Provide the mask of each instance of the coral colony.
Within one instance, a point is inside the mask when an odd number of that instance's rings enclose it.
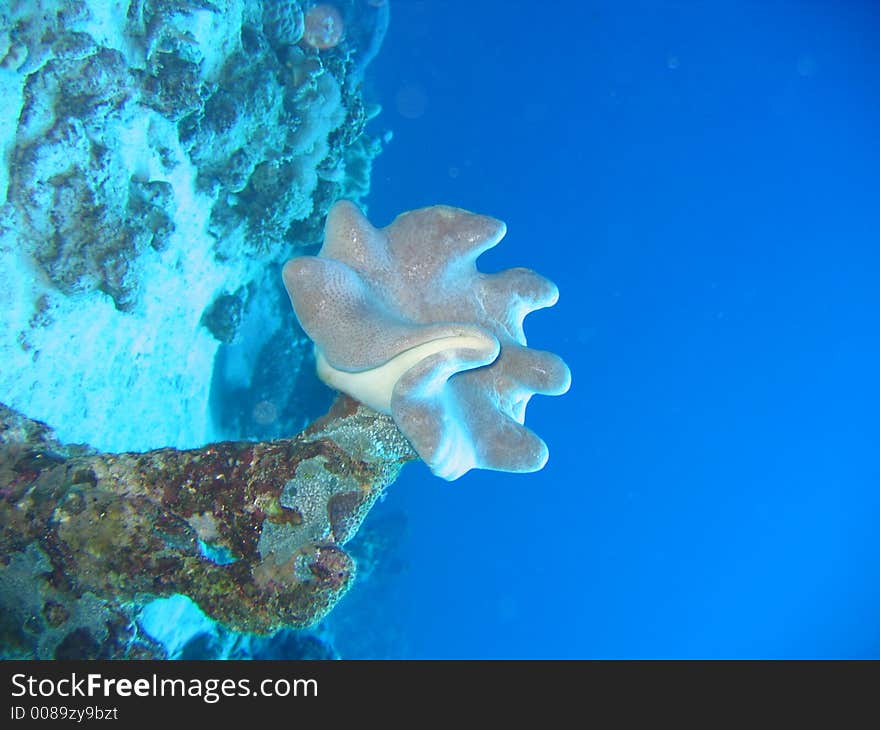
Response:
[[[312,47],[323,50],[335,47],[341,42],[344,32],[344,22],[339,12],[335,6],[328,4],[319,4],[308,9],[305,15],[304,31],[302,41]]]
[[[0,647],[4,658],[132,658],[169,656],[206,637],[227,639],[226,656],[250,649],[246,636],[228,633],[267,634],[283,628],[310,626],[324,616],[350,587],[356,564],[342,546],[354,536],[371,506],[414,454],[391,419],[343,398],[329,413],[295,438],[260,442],[224,442],[193,450],[164,449],[142,453],[109,454],[58,443],[48,428],[0,406]],[[164,599],[143,605],[149,596]]]
[[[328,207],[341,196],[359,201],[368,193],[371,164],[382,144],[363,130],[379,107],[364,104],[360,80],[383,39],[390,9],[352,0],[317,5],[273,0],[131,0],[115,4],[100,0],[35,0],[0,4],[0,149],[9,166],[0,166],[0,318],[0,400],[52,426],[60,438],[110,450],[192,447],[222,438],[287,436],[303,426],[303,397],[295,395],[299,368],[311,371],[307,346],[298,342],[277,272],[285,260],[317,246]],[[280,416],[274,424],[261,424],[251,415],[259,402],[268,400]],[[288,381],[282,390],[273,364],[286,359]],[[312,417],[327,405],[327,398],[311,407]],[[325,20],[305,22],[323,8]]]
[[[528,312],[553,305],[559,297],[555,285],[529,269],[517,268],[490,275],[479,272],[474,264],[480,254],[500,242],[506,230],[502,221],[447,206],[436,206],[402,214],[385,229],[375,229],[352,203],[340,200],[328,213],[324,244],[318,256],[301,256],[286,263],[283,279],[302,327],[315,342],[318,373],[322,380],[380,412],[389,414],[433,473],[452,481],[474,467],[516,472],[536,471],[547,462],[547,446],[523,425],[527,402],[534,393],[557,395],[568,391],[571,373],[556,355],[527,348],[522,323]]]
[[[324,618],[355,579],[352,540],[368,511],[408,461],[420,456],[438,476],[454,480],[473,467],[518,472],[539,470],[548,458],[545,444],[523,425],[527,401],[534,393],[559,394],[569,388],[569,370],[557,356],[527,348],[521,322],[529,312],[556,302],[556,286],[526,268],[485,275],[474,266],[478,255],[500,241],[506,229],[498,220],[443,205],[405,213],[384,229],[373,228],[360,210],[380,143],[364,130],[379,108],[365,104],[361,91],[364,71],[381,46],[390,13],[385,0],[337,0],[325,3],[265,0],[38,1],[0,5],[0,147],[9,166],[0,170],[0,589],[0,658],[334,656],[317,635],[291,632]],[[342,393],[328,411],[333,396],[315,376]]]

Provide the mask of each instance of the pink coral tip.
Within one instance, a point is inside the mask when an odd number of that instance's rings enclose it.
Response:
[[[319,50],[331,49],[340,43],[344,34],[344,21],[338,9],[330,4],[319,4],[310,8],[306,14],[304,32],[302,39],[304,43]]]

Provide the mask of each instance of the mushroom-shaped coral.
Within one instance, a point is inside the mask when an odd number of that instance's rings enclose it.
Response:
[[[295,312],[304,330],[314,342],[318,374],[326,383],[392,418],[434,474],[453,481],[474,467],[524,473],[542,469],[549,453],[543,441],[523,425],[527,402],[534,393],[557,395],[568,391],[570,371],[557,355],[527,348],[522,323],[528,312],[555,304],[559,295],[556,285],[528,269],[516,268],[489,275],[476,270],[477,256],[498,243],[507,231],[503,221],[442,205],[406,212],[383,229],[375,229],[353,203],[339,200],[328,212],[323,246],[317,256],[300,256],[287,262],[282,275]]]

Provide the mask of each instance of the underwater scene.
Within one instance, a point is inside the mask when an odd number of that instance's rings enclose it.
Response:
[[[866,0],[325,0],[0,0],[0,659],[429,659],[880,658],[880,4]]]

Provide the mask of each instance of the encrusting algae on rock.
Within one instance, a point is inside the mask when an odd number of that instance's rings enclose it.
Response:
[[[2,658],[138,658],[163,656],[164,649],[136,630],[136,613],[151,598],[181,594],[191,597],[210,618],[233,630],[264,635],[282,627],[306,627],[321,619],[352,585],[356,564],[342,546],[352,538],[372,505],[415,454],[390,419],[341,396],[328,414],[295,438],[260,443],[226,442],[186,451],[163,449],[142,453],[106,454],[85,447],[61,445],[47,427],[0,405],[0,616]]]

